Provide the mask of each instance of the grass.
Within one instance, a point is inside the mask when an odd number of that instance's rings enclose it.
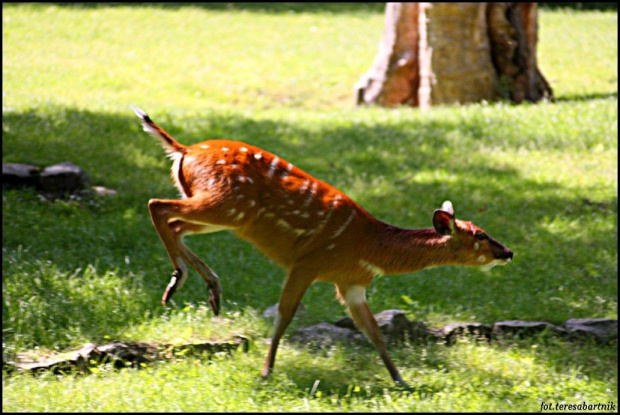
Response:
[[[211,137],[232,137],[266,148],[346,192],[378,218],[402,227],[431,227],[432,212],[447,198],[453,202],[458,217],[471,220],[515,251],[515,262],[487,273],[472,268],[437,268],[412,275],[377,278],[367,291],[371,309],[402,308],[411,317],[434,326],[455,321],[543,320],[558,324],[571,317],[617,317],[617,16],[614,12],[541,10],[538,61],[558,98],[556,103],[516,106],[503,103],[435,108],[428,112],[408,109],[352,108],[352,86],[372,62],[383,24],[381,7],[347,4],[320,7],[309,5],[98,6],[3,4],[3,161],[46,165],[69,160],[85,168],[93,183],[118,190],[118,196],[86,204],[42,202],[34,193],[2,189],[3,355],[29,350],[44,354],[117,339],[172,342],[247,334],[255,343],[249,354],[209,361],[191,358],[138,371],[102,369],[88,377],[3,376],[3,409],[9,411],[205,411],[220,410],[301,411],[538,411],[542,402],[617,402],[617,351],[615,347],[568,343],[543,337],[500,345],[478,345],[462,342],[451,348],[432,344],[391,347],[392,355],[414,392],[394,388],[375,351],[368,348],[334,348],[318,353],[283,342],[273,378],[264,383],[258,377],[272,325],[259,314],[278,300],[284,273],[248,244],[226,233],[188,238],[188,244],[222,277],[224,292],[223,317],[212,317],[201,281],[194,274],[167,309],[158,304],[172,269],[150,221],[146,204],[150,197],[177,197],[168,175],[169,162],[153,139],[142,132],[128,105],[139,105],[181,142],[192,143]],[[288,330],[345,315],[329,284],[315,284],[303,298],[307,311]]]

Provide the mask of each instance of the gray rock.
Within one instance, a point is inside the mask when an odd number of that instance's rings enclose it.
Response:
[[[344,316],[346,317],[341,318],[333,323],[335,325],[338,327],[346,328],[351,330],[358,331],[359,331],[352,318],[348,316]]]
[[[388,342],[398,341],[402,341],[408,338],[414,340],[424,338],[427,336],[427,329],[424,323],[415,321],[413,322],[407,319],[404,311],[395,309],[385,310],[376,314],[375,317],[381,331]]]
[[[426,325],[421,322],[408,320],[404,311],[395,309],[383,311],[375,314],[375,318],[383,335],[388,342],[401,341],[407,338],[411,340],[416,340],[425,339],[428,335]],[[334,325],[342,328],[346,328],[358,332],[359,331],[352,318],[347,316],[335,321]]]
[[[605,343],[618,338],[617,320],[598,318],[583,318],[581,319],[570,319],[565,322],[564,326],[570,338],[585,338],[590,337],[601,343]]]
[[[15,188],[28,187],[33,187],[37,188],[40,186],[39,177],[41,170],[39,167],[27,164],[13,163],[2,163],[2,181],[3,187]]]
[[[99,196],[113,196],[117,195],[117,191],[115,190],[106,188],[102,186],[92,186],[91,189],[94,195]]]
[[[310,345],[318,347],[324,347],[338,343],[351,344],[364,342],[365,338],[363,334],[346,328],[338,327],[332,324],[326,323],[319,323],[319,324],[312,326],[299,329],[289,338],[289,341],[306,345]]]
[[[77,166],[69,162],[64,162],[56,165],[46,167],[40,174],[40,181],[43,191],[52,194],[59,194],[72,193],[86,188],[90,182],[84,170]]]
[[[450,323],[438,329],[431,329],[430,333],[436,337],[445,340],[448,345],[454,344],[459,337],[470,337],[476,340],[482,340],[491,341],[492,327],[490,326],[475,322],[466,322],[464,323]]]
[[[566,331],[562,328],[547,322],[539,321],[532,321],[511,320],[507,321],[503,321],[497,322],[493,325],[492,330],[493,334],[501,336],[502,335],[508,335],[529,336],[547,331],[558,334],[565,334]]]
[[[196,343],[176,345],[164,344],[150,344],[142,342],[116,342],[99,346],[89,343],[77,351],[73,351],[46,358],[23,358],[16,362],[7,361],[3,359],[3,364],[9,373],[15,370],[37,373],[49,371],[55,374],[69,373],[76,370],[87,374],[93,366],[104,363],[109,363],[116,368],[134,367],[139,368],[159,360],[175,358],[186,355],[200,355],[207,354],[210,358],[212,354],[224,352],[230,355],[233,350],[240,348],[247,353],[249,348],[249,338],[242,336],[236,336],[232,339],[227,341],[205,341]]]

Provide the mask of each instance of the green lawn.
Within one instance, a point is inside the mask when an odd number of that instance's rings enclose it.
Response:
[[[285,273],[248,244],[226,233],[187,238],[188,245],[221,276],[224,290],[222,317],[212,316],[201,280],[194,272],[168,309],[159,304],[172,268],[148,216],[147,201],[153,197],[178,197],[168,173],[171,164],[155,140],[143,132],[129,105],[138,105],[183,144],[219,137],[239,139],[272,151],[344,191],[379,219],[403,227],[431,227],[432,212],[447,198],[453,202],[457,217],[473,221],[515,252],[513,264],[486,272],[471,268],[434,268],[412,275],[378,277],[366,292],[373,311],[396,307],[431,326],[457,321],[543,320],[558,324],[571,317],[617,317],[617,172],[617,16],[616,12],[540,10],[538,60],[558,99],[555,103],[511,105],[505,103],[435,108],[431,110],[353,108],[352,86],[372,63],[384,22],[381,5],[345,4],[312,5],[80,6],[3,4],[3,161],[47,165],[69,160],[85,168],[93,183],[118,190],[118,196],[87,205],[42,202],[35,193],[6,190],[2,192],[3,355],[32,350],[44,354],[117,339],[172,342],[246,335],[255,341],[249,353],[209,361],[191,357],[141,370],[115,371],[104,366],[91,377],[3,375],[3,410],[10,411],[449,411],[539,411],[542,402],[617,403],[617,345],[572,344],[543,336],[504,344],[478,345],[463,341],[452,348],[428,343],[391,347],[393,357],[413,392],[394,387],[376,352],[368,347],[334,348],[317,353],[283,341],[272,379],[263,382],[259,376],[272,324],[259,315],[277,301]],[[346,315],[329,284],[315,284],[303,298],[307,311],[287,331]]]

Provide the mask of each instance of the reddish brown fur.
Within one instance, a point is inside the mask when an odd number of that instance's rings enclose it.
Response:
[[[152,220],[168,252],[176,272],[164,295],[163,302],[167,302],[174,291],[181,286],[186,276],[186,262],[195,268],[204,279],[211,292],[211,303],[217,315],[221,290],[218,276],[182,243],[183,234],[215,232],[224,228],[249,241],[274,260],[290,271],[280,299],[276,328],[262,374],[266,377],[274,365],[278,344],[306,289],[315,281],[333,282],[341,299],[349,299],[347,304],[355,321],[377,347],[393,379],[398,382],[403,382],[390,358],[375,320],[364,299],[364,289],[377,274],[409,273],[436,265],[480,265],[509,262],[512,252],[490,238],[479,241],[474,235],[485,232],[471,223],[455,219],[450,203],[450,213],[442,210],[435,213],[436,229],[407,230],[388,225],[378,220],[339,190],[319,180],[268,151],[242,142],[229,140],[211,140],[186,147],[176,142],[142,112],[137,114],[169,144],[181,159],[171,173],[186,197],[182,200],[151,200],[149,204]]]

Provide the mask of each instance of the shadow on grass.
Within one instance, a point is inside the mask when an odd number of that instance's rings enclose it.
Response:
[[[534,388],[556,383],[559,390],[567,378],[575,379],[574,368],[580,367],[579,380],[587,379],[582,385],[586,387],[593,382],[611,386],[617,376],[608,369],[617,367],[617,342],[605,345],[598,344],[592,341],[574,342],[560,339],[548,333],[542,333],[526,339],[512,338],[486,343],[472,344],[470,339],[462,339],[451,347],[432,342],[412,345],[390,345],[390,354],[409,388],[403,388],[393,383],[376,350],[369,345],[339,345],[338,356],[330,356],[329,352],[296,345],[297,348],[305,348],[312,357],[301,360],[282,359],[276,366],[276,372],[283,372],[298,387],[301,395],[307,394],[315,382],[319,381],[318,388],[324,397],[337,397],[346,404],[350,398],[367,399],[384,396],[386,388],[390,393],[401,391],[412,399],[428,399],[437,394],[450,394],[464,386],[476,390],[477,396],[485,396],[488,400],[498,399],[497,392],[502,393],[502,400],[508,399],[514,403],[532,400],[531,390],[512,387],[527,379]],[[524,362],[524,366],[515,371],[520,362]],[[488,356],[494,356],[493,360],[488,360]]]
[[[60,6],[78,8],[134,7],[152,8],[175,9],[186,7],[217,11],[242,11],[277,14],[286,13],[357,13],[361,12],[366,13],[383,13],[386,6],[382,3],[360,3],[356,2],[334,3],[292,2],[264,2],[240,3],[230,2],[186,3],[182,2],[168,3],[164,2],[162,3],[54,3]]]
[[[610,92],[606,93],[602,93],[580,94],[572,94],[566,95],[556,98],[556,102],[582,101],[596,100],[601,99],[607,99],[611,100],[613,99],[617,99],[618,95],[617,92]]]
[[[425,310],[441,309],[444,314],[460,319],[464,310],[470,310],[482,321],[516,318],[545,319],[557,324],[569,317],[595,317],[605,312],[602,303],[617,303],[617,289],[606,274],[616,267],[610,261],[618,242],[605,233],[556,234],[545,225],[555,217],[570,223],[593,217],[609,218],[617,214],[617,196],[600,202],[573,196],[557,182],[525,179],[515,167],[496,165],[483,154],[469,155],[479,137],[484,136],[484,127],[472,121],[404,120],[398,123],[362,122],[341,126],[328,123],[317,125],[249,118],[240,115],[210,112],[189,121],[191,132],[164,115],[152,118],[186,145],[208,138],[227,137],[246,141],[280,155],[319,178],[342,189],[379,219],[404,227],[431,227],[432,212],[446,199],[453,200],[458,217],[475,222],[515,251],[515,262],[488,277],[470,269],[453,268],[426,271],[415,278],[404,276],[377,279],[367,293],[374,309],[407,307],[402,300],[403,293],[414,299],[418,307],[409,310],[423,320]],[[54,107],[44,110],[3,113],[3,160],[46,165],[69,160],[85,168],[93,183],[119,190],[119,196],[86,209],[56,204],[50,205],[16,192],[3,192],[3,254],[15,257],[11,263],[3,258],[5,289],[19,285],[21,263],[53,263],[60,272],[69,274],[96,261],[100,270],[115,270],[140,277],[119,282],[120,287],[105,287],[111,306],[115,304],[115,288],[139,294],[138,305],[117,314],[93,313],[96,322],[75,317],[89,304],[73,297],[75,306],[63,309],[68,315],[57,328],[56,340],[62,342],[62,330],[71,328],[89,336],[99,337],[105,324],[111,337],[120,334],[127,325],[139,324],[150,309],[153,315],[161,315],[160,296],[172,270],[157,235],[150,224],[146,203],[150,197],[178,197],[169,179],[169,162],[154,139],[143,133],[134,115],[105,114]],[[250,306],[260,311],[278,300],[284,273],[249,245],[227,234],[189,238],[189,245],[222,277],[226,299],[240,308]],[[303,301],[316,322],[344,314],[344,309],[335,301],[331,284],[322,284],[308,292]],[[197,278],[190,278],[185,288],[175,295],[178,302],[207,300],[203,286]],[[48,303],[53,311],[54,293],[43,290],[36,294],[37,302]],[[24,318],[18,307],[2,303],[11,318]],[[455,131],[464,133],[461,139],[450,138]],[[144,290],[135,286],[136,280],[145,283]],[[18,259],[16,252],[26,248]],[[12,324],[3,318],[5,328]],[[24,273],[37,272],[32,267]]]

